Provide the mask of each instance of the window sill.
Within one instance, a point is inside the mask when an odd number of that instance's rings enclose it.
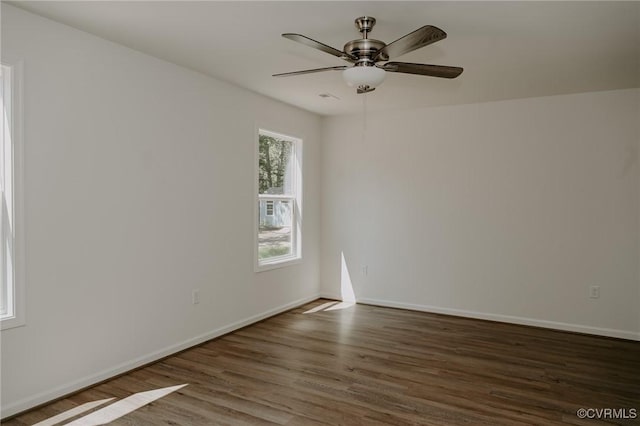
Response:
[[[27,323],[24,319],[25,318],[15,317],[5,317],[7,318],[2,318],[0,321],[0,330],[4,331],[5,330],[18,327],[23,326]]]
[[[294,265],[302,263],[302,257],[290,257],[292,258],[279,259],[268,262],[260,263],[255,266],[254,271],[257,273],[277,269]]]

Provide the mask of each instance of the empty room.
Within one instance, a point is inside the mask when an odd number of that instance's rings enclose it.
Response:
[[[0,247],[0,420],[8,426],[99,425],[555,425],[640,424],[640,1],[580,1],[1,1],[0,93],[2,100]]]

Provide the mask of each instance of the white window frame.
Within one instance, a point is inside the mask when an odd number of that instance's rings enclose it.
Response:
[[[254,227],[254,272],[261,272],[300,263],[302,259],[302,191],[303,184],[302,179],[303,139],[285,134],[267,130],[258,125],[255,134],[255,158],[254,167],[255,175],[254,182],[255,186],[254,191],[255,196]],[[293,147],[293,154],[291,159],[293,166],[292,171],[293,195],[259,194],[259,138],[261,134],[291,142]],[[275,201],[289,201],[292,212],[291,236],[292,248],[292,253],[284,256],[277,256],[261,261],[259,257],[259,243],[260,201],[273,201],[275,210]]]
[[[4,141],[9,146],[1,146],[2,152],[0,156],[0,161],[5,161],[5,156],[12,156],[8,161],[12,167],[8,175],[9,193],[11,197],[11,207],[6,205],[3,194],[2,205],[3,210],[1,218],[6,237],[2,237],[0,252],[3,264],[7,245],[10,247],[12,275],[6,279],[6,272],[3,267],[0,272],[4,277],[0,278],[0,285],[6,289],[7,311],[0,314],[0,329],[4,330],[24,325],[26,321],[25,302],[25,284],[23,214],[24,209],[23,192],[23,172],[24,168],[23,157],[23,110],[22,99],[23,87],[22,83],[23,69],[22,61],[11,63],[2,63],[3,102],[6,102],[7,119],[2,118],[3,131],[6,131]],[[4,182],[6,177],[2,176]]]

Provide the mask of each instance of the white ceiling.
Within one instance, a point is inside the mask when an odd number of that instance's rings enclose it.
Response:
[[[341,114],[359,112],[364,100],[342,81],[341,73],[336,71],[285,78],[270,77],[275,73],[347,64],[337,58],[281,37],[284,32],[300,33],[340,49],[347,41],[360,37],[353,23],[356,16],[374,16],[378,22],[370,36],[388,43],[425,24],[435,25],[449,33],[446,39],[393,60],[461,66],[466,70],[459,78],[452,80],[389,73],[383,85],[367,96],[367,109],[374,110],[455,104],[634,87],[640,87],[640,2],[495,2],[473,1],[469,2],[327,1],[246,2],[188,1],[156,2],[98,1],[77,2],[21,1],[14,5],[155,56],[320,114]],[[336,95],[340,100],[318,97],[322,92]]]

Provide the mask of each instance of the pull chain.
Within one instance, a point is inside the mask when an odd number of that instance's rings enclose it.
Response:
[[[362,125],[361,140],[360,161],[361,165],[359,173],[359,179],[360,185],[359,192],[359,196],[361,200],[360,206],[366,213],[371,211],[368,209],[369,199],[366,188],[367,187],[366,183],[368,179],[368,150],[366,149],[367,141],[367,102],[368,94],[364,93],[362,96]],[[366,237],[368,220],[359,220],[358,222],[360,245],[360,268],[366,268],[367,260],[367,239]]]
[[[362,123],[362,146],[364,149],[364,147],[366,140],[367,115],[367,95],[365,92],[362,96],[363,101],[362,102],[362,111],[363,116]]]

